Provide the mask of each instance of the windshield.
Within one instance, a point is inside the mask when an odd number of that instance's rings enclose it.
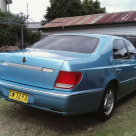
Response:
[[[66,35],[62,36],[64,35],[51,35],[53,36],[48,36],[48,37],[38,42],[31,47],[31,48],[36,49],[43,49],[50,50],[65,51],[70,52],[85,53],[89,54],[94,52],[99,42],[99,39],[94,37],[80,36]]]

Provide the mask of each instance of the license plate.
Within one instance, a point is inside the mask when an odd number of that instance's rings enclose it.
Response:
[[[29,95],[25,93],[20,92],[12,90],[10,90],[9,93],[9,98],[14,100],[19,101],[24,103],[28,103],[28,101]]]

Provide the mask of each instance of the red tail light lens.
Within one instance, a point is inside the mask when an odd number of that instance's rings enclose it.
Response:
[[[54,87],[56,88],[71,89],[75,87],[80,81],[82,77],[82,73],[80,72],[70,72],[60,71],[58,76]]]

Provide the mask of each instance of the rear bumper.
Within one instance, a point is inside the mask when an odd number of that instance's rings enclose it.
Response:
[[[34,87],[16,83],[3,80],[0,79],[0,97],[4,98],[11,101],[29,106],[38,108],[53,112],[61,114],[68,115],[78,114],[90,112],[95,111],[97,110],[99,106],[103,95],[104,89],[105,88],[101,88],[89,90],[74,92],[64,92],[55,90],[51,90],[40,88]],[[13,100],[8,98],[9,94],[9,90],[13,90],[23,92],[29,94],[29,99],[27,104],[16,101]]]

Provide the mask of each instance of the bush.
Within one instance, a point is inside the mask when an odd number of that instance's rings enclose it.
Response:
[[[4,52],[15,51],[20,50],[19,47],[13,46],[4,46],[0,48],[0,52]]]
[[[4,24],[0,23],[0,47],[5,46],[19,46],[17,47],[21,48],[21,26],[16,24]],[[40,39],[41,36],[39,32],[32,32],[29,28],[28,29],[26,25],[23,26],[24,32],[24,45],[28,46],[28,45],[32,44]],[[21,19],[19,15],[17,15],[10,13],[5,13],[0,11],[0,21],[8,22],[12,21],[10,22],[15,22],[20,23]]]

